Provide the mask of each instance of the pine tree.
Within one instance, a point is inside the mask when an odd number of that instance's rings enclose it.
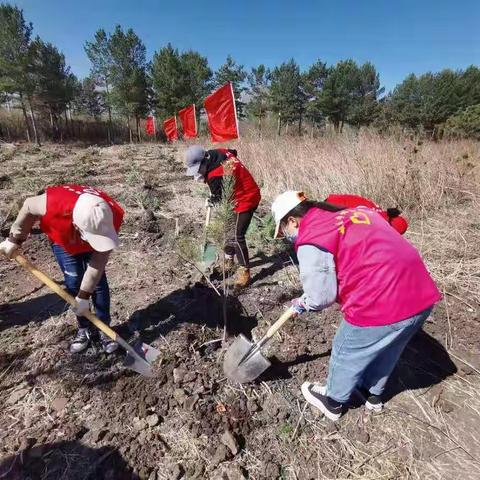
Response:
[[[224,64],[215,72],[214,81],[214,87],[217,88],[229,82],[232,83],[234,94],[237,114],[241,119],[244,115],[245,102],[243,100],[243,95],[246,90],[244,83],[247,77],[247,74],[244,69],[243,65],[238,65],[229,54]]]
[[[272,72],[262,64],[257,67],[253,67],[250,74],[248,75],[249,91],[250,98],[246,106],[246,110],[248,114],[258,121],[259,128],[261,131],[263,118],[264,119],[267,114],[269,106],[269,99],[270,77]]]
[[[149,85],[146,70],[146,48],[140,39],[133,30],[129,28],[125,33],[118,24],[108,42],[111,59],[111,79],[113,88],[112,95],[112,103],[120,113],[126,117],[131,143],[133,139],[132,132],[130,119],[135,117],[137,137],[140,141],[140,118],[146,115],[149,110]]]
[[[28,80],[28,75],[27,71],[29,48],[33,25],[25,21],[22,10],[17,7],[6,4],[0,4],[0,91],[10,94],[18,95],[19,100],[24,118],[27,140],[30,141],[31,136],[30,131],[30,127],[27,114],[27,99],[30,94],[30,89],[34,87]]]
[[[302,76],[298,65],[292,58],[290,61],[281,65],[273,70],[271,74],[270,101],[272,111],[278,114],[278,134],[280,134],[281,127],[295,121],[299,121],[299,131],[301,131],[302,118],[305,111],[307,96],[304,89]]]
[[[192,103],[201,105],[209,91],[212,74],[207,59],[196,52],[191,50],[180,54],[170,43],[155,53],[150,69],[150,73],[153,85],[156,110],[158,115],[164,118],[174,115],[181,109]]]
[[[103,101],[108,113],[108,123],[107,134],[109,143],[113,142],[112,129],[112,100],[111,96],[113,59],[111,53],[109,39],[106,33],[103,29],[99,29],[95,34],[94,41],[85,43],[85,51],[92,65],[91,70],[91,77],[95,80],[96,84],[102,91]]]

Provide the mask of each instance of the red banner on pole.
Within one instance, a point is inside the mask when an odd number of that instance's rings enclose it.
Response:
[[[163,128],[168,141],[171,142],[175,140],[178,140],[178,133],[177,126],[176,117],[170,117],[163,122]]]
[[[182,125],[183,135],[184,138],[193,138],[197,136],[197,125],[195,108],[195,104],[193,104],[179,111],[178,114]]]
[[[210,133],[212,142],[222,142],[238,138],[239,136],[237,115],[234,98],[232,83],[230,82],[215,91],[205,99],[205,107],[207,114]]]
[[[153,116],[148,116],[146,120],[145,130],[148,135],[155,135],[155,120]]]

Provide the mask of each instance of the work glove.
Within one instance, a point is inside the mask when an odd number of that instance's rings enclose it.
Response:
[[[20,250],[20,245],[17,244],[8,239],[5,239],[4,241],[0,243],[0,252],[8,258],[11,259],[15,257],[19,252]]]
[[[306,311],[306,308],[303,303],[301,297],[300,298],[296,298],[292,300],[291,304],[292,306],[292,310],[294,311],[295,315],[296,316],[300,315]]]
[[[73,313],[78,316],[82,316],[88,311],[90,307],[90,303],[88,299],[84,299],[80,298],[77,296],[75,299],[76,303],[77,301],[77,305],[76,307],[72,306],[70,308]]]
[[[210,208],[214,207],[214,203],[212,202],[211,197],[207,197],[205,201],[205,208]]]

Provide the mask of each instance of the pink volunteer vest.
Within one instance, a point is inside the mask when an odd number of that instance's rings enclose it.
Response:
[[[301,245],[313,245],[334,255],[337,270],[338,292],[337,300],[340,304],[345,320],[354,325],[363,327],[389,325],[411,317],[439,301],[441,296],[416,249],[387,223],[377,212],[363,207],[335,212],[330,212],[315,208],[311,209],[302,220],[295,246],[296,251]]]

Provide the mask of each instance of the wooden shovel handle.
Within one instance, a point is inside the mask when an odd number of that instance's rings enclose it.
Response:
[[[208,227],[210,223],[211,216],[211,212],[212,208],[213,207],[209,206],[207,208],[206,214],[205,227]]]
[[[269,339],[274,336],[277,332],[294,314],[295,313],[292,308],[290,308],[284,312],[281,316],[267,331],[265,335],[266,338]]]
[[[23,267],[68,303],[73,306],[77,306],[77,303],[71,295],[45,274],[28,261],[23,255],[19,254],[14,259]],[[121,345],[125,348],[124,344],[129,345],[118,336],[116,332],[100,320],[91,312],[88,311],[81,315],[84,316],[100,330],[113,340]]]

